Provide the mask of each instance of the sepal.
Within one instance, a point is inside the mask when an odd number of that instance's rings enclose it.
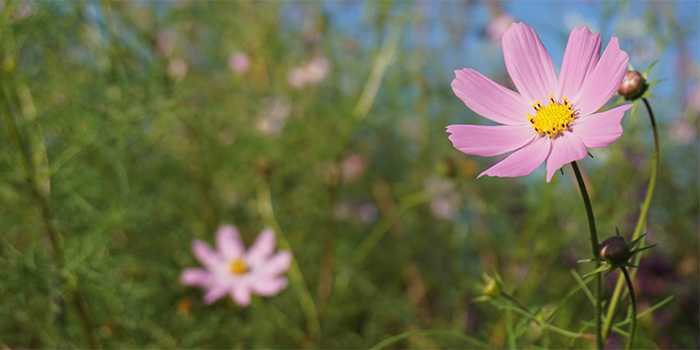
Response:
[[[585,279],[585,278],[599,273],[608,269],[610,266],[606,264],[601,266],[595,270],[586,274],[580,277],[583,279]]]

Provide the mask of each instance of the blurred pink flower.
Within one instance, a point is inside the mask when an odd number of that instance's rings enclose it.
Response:
[[[187,73],[188,69],[188,65],[183,59],[179,58],[175,58],[169,62],[167,69],[167,75],[172,79],[183,78]]]
[[[308,85],[311,86],[316,85],[322,81],[328,73],[330,69],[330,63],[327,58],[321,56],[317,56],[307,63],[301,66],[293,68],[288,74],[288,83],[294,88],[301,88]]]
[[[358,224],[360,223],[365,224],[373,222],[377,219],[379,212],[375,204],[368,202],[358,202],[354,203],[338,203],[334,209],[334,213],[337,218],[352,221]]]
[[[500,42],[503,35],[509,28],[514,21],[516,21],[514,17],[508,14],[503,13],[495,17],[490,24],[486,27],[486,33],[489,39],[495,42]]]
[[[162,56],[166,57],[172,54],[178,39],[178,35],[176,31],[172,29],[167,29],[160,32],[156,40],[155,46],[157,53]]]
[[[547,171],[546,180],[550,181],[554,173],[565,164],[587,157],[587,148],[606,147],[618,139],[623,132],[620,122],[631,103],[600,113],[595,113],[615,94],[627,70],[628,55],[619,48],[618,40],[614,35],[601,57],[601,36],[590,32],[587,27],[572,30],[565,52],[560,75],[556,74],[550,57],[534,30],[523,23],[514,23],[503,36],[502,42],[506,67],[519,93],[509,90],[471,69],[458,70],[451,85],[456,95],[472,110],[483,117],[504,125],[492,126],[468,125],[451,125],[446,128],[454,147],[466,154],[482,156],[493,156],[513,151],[509,156],[479,175],[514,177],[530,174],[545,161]]]
[[[237,75],[241,75],[247,72],[250,67],[250,61],[248,56],[245,52],[237,51],[232,53],[229,57],[228,62],[229,69]]]
[[[453,181],[446,179],[440,179],[436,177],[431,177],[425,181],[425,187],[428,193],[431,198],[430,203],[431,210],[436,218],[443,219],[448,219],[458,212],[460,200],[458,193],[455,189],[455,184]]]
[[[675,142],[680,145],[685,145],[689,144],[693,142],[697,136],[696,129],[693,124],[689,123],[683,119],[679,119],[672,123],[669,129],[670,138]]]
[[[306,84],[306,80],[303,68],[301,67],[295,67],[288,73],[287,80],[290,86],[291,86],[296,89],[298,89],[302,87]]]
[[[13,17],[13,20],[22,20],[29,17],[30,16],[34,13],[36,9],[36,5],[32,2],[23,2],[16,10]]]
[[[353,154],[344,158],[341,162],[341,168],[342,180],[345,182],[353,182],[357,181],[361,178],[368,166],[368,162],[365,156],[357,154]]]
[[[697,114],[700,110],[700,87],[696,86],[687,91],[685,95],[689,110],[690,109],[691,109],[691,113]]]
[[[216,233],[217,250],[213,250],[208,244],[197,239],[193,241],[192,248],[196,257],[205,268],[187,268],[181,275],[181,282],[187,285],[198,286],[208,291],[204,295],[205,303],[210,304],[228,294],[240,306],[244,307],[250,304],[252,293],[264,296],[272,296],[278,293],[286,287],[288,283],[287,279],[279,276],[289,268],[293,257],[289,251],[283,251],[273,254],[275,247],[275,235],[273,230],[269,228],[264,229],[246,253],[238,231],[234,226],[222,226]]]

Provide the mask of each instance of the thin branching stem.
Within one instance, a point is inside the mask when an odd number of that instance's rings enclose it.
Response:
[[[520,306],[516,307],[495,304],[500,308],[508,309],[520,314],[538,323],[542,327],[563,335],[574,338],[591,339],[595,337],[593,334],[583,333],[577,333],[573,332],[554,326],[547,322],[540,319],[529,311],[527,309],[523,310]],[[503,296],[503,294],[500,295]]]
[[[512,302],[521,309],[533,316],[537,316],[533,314],[532,313],[529,309],[516,299],[508,294],[502,292],[501,295],[507,299]]]
[[[621,269],[627,284],[628,288],[631,305],[631,322],[629,336],[627,345],[626,350],[632,349],[636,332],[637,316],[637,311],[636,298],[631,278],[626,267],[622,267]]]
[[[600,257],[596,226],[593,212],[590,200],[583,178],[576,162],[575,161],[570,164],[572,164],[586,209],[589,225],[592,251],[595,259],[596,258]],[[603,347],[601,313],[602,315],[601,298],[602,291],[601,282],[601,276],[599,273],[595,275],[595,311],[596,339],[597,349],[602,349]]]
[[[659,153],[659,136],[654,114],[647,100],[643,97],[642,100],[646,107],[650,118],[654,140],[654,156],[652,164],[652,172],[645,199],[631,240],[637,239],[641,234],[642,230],[645,226],[647,214],[649,209],[657,178],[660,158]],[[623,276],[619,276],[608,307],[606,321],[603,328],[603,336],[607,339],[612,326],[615,312],[621,295],[624,282]],[[642,256],[637,254],[636,258],[637,260]]]
[[[64,261],[61,247],[59,234],[52,224],[48,205],[45,199],[39,192],[38,187],[30,157],[25,150],[24,145],[24,141],[13,116],[9,93],[6,86],[2,86],[4,100],[3,109],[9,129],[18,152],[20,156],[22,165],[24,170],[25,180],[29,188],[30,193],[37,209],[39,219],[44,230],[48,236],[51,244],[54,261],[58,270],[62,269],[64,265]],[[82,296],[77,290],[72,293],[72,303],[74,307],[88,348],[93,349],[98,349],[97,343],[92,333],[90,325]]]
[[[291,284],[296,292],[301,307],[307,321],[307,337],[306,341],[313,342],[320,331],[320,324],[317,310],[314,302],[297,261],[295,257],[292,261],[288,272]],[[274,229],[279,243],[279,247],[293,252],[292,248],[275,216],[272,204],[271,191],[267,181],[261,181],[257,191],[258,205],[258,210],[260,215],[267,224]]]

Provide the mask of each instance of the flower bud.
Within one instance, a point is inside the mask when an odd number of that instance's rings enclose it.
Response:
[[[639,97],[643,92],[645,88],[646,82],[645,80],[639,72],[635,70],[627,71],[625,76],[617,92],[628,100],[632,100]]]
[[[494,278],[489,278],[486,282],[482,290],[482,294],[492,298],[495,299],[499,297],[501,293],[502,289],[501,283],[497,280]]]
[[[600,255],[603,259],[612,264],[617,264],[624,263],[628,261],[630,257],[630,253],[628,245],[623,237],[619,236],[612,236],[603,241],[600,247]]]

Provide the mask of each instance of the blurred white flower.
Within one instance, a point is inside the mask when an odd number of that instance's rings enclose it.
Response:
[[[317,85],[319,83],[325,78],[329,71],[331,66],[329,60],[322,56],[318,56],[301,66],[293,68],[288,74],[287,78],[290,85],[294,88],[298,89],[308,85],[309,86]]]
[[[175,58],[169,62],[167,69],[167,75],[172,79],[183,78],[187,73],[188,69],[188,65],[183,59],[179,58]]]
[[[303,69],[300,67],[294,67],[288,74],[287,79],[290,86],[296,89],[303,87],[306,83],[305,75]]]
[[[268,135],[273,135],[279,133],[283,127],[291,111],[291,102],[289,98],[283,97],[275,97],[273,98],[268,98],[263,100],[261,110],[257,118],[256,126],[257,130]]]
[[[230,54],[228,61],[228,65],[230,70],[237,75],[241,75],[245,73],[249,70],[250,66],[250,61],[248,55],[244,52],[239,51],[235,51]]]
[[[308,84],[313,85],[317,84],[324,79],[330,69],[330,63],[328,59],[324,57],[318,56],[313,59],[308,63],[306,67],[307,79]]]

